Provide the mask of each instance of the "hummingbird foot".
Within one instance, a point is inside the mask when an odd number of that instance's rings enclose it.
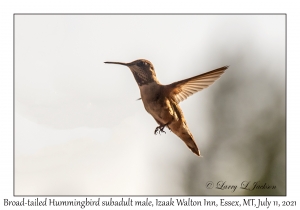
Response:
[[[162,133],[160,132],[166,133],[164,130],[165,126],[169,125],[167,124],[169,123],[162,125],[156,127],[156,128],[154,132],[155,136],[157,133],[157,131],[160,135]]]

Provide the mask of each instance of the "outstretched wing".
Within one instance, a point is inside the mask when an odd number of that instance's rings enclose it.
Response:
[[[193,94],[209,86],[215,82],[225,71],[228,67],[229,66],[226,66],[219,68],[205,73],[200,75],[183,80],[167,85],[165,87],[166,94],[170,96],[173,100],[179,103],[187,98]]]

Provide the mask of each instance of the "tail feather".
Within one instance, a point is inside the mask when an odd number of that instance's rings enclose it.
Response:
[[[200,151],[197,146],[197,145],[192,137],[193,136],[188,136],[190,137],[186,137],[182,138],[180,137],[190,149],[190,150],[198,156],[200,156]]]
[[[174,112],[173,117],[174,117],[173,121],[168,124],[168,126],[172,131],[174,133],[181,139],[185,142],[185,143],[191,150],[194,153],[198,156],[200,156],[200,152],[198,148],[190,131],[189,130],[185,120],[181,109],[178,104],[175,103],[171,101],[171,103],[170,103]]]
[[[185,143],[190,150],[198,156],[200,156],[200,150],[199,150],[197,145],[192,135],[188,129],[186,125],[185,127],[182,122],[182,124],[179,126],[175,126],[173,123],[174,127],[173,127],[171,123],[170,128],[172,131],[174,133]],[[172,127],[174,128],[176,129],[172,129]]]
[[[197,146],[195,142],[191,137],[190,139],[186,140],[184,140],[184,141],[189,148],[190,148],[192,152],[196,154],[198,156],[200,156],[200,151]]]

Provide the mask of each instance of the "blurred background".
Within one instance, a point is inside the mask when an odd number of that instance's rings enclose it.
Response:
[[[285,26],[285,15],[15,15],[15,195],[286,195],[286,111]],[[130,70],[124,66],[112,65],[104,65],[105,61],[130,62],[140,58],[149,59],[153,64],[159,81],[164,85],[203,73],[227,65],[231,66],[218,81],[208,88],[190,97],[180,104],[189,127],[201,152],[202,158],[195,156],[177,136],[167,130],[167,134],[153,135],[157,123],[145,110],[142,101],[136,101],[140,96],[139,89]],[[264,189],[253,188],[256,183]]]

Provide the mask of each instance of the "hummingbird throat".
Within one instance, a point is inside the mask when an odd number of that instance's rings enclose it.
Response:
[[[154,80],[151,73],[150,74],[146,72],[142,71],[132,71],[133,74],[135,79],[139,86],[146,85],[152,82],[154,82]]]

